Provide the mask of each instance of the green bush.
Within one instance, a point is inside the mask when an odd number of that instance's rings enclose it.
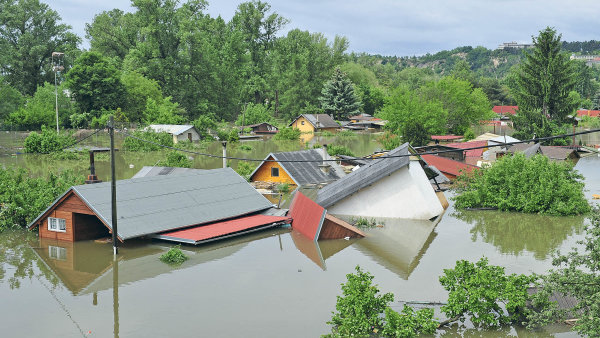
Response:
[[[385,133],[377,138],[377,141],[385,148],[383,149],[389,150],[397,148],[401,143],[401,139],[399,136],[388,131],[385,132]]]
[[[286,127],[279,129],[279,130],[273,137],[274,140],[297,140],[300,138],[301,132],[299,129],[290,127]]]
[[[515,211],[531,213],[544,213],[556,215],[574,215],[586,213],[591,209],[583,194],[584,183],[581,181],[583,177],[574,170],[572,164],[567,162],[551,162],[546,156],[536,155],[529,159],[522,154],[516,154],[512,156],[504,156],[498,160],[490,167],[468,174],[460,175],[458,181],[461,185],[455,198],[457,208],[477,208],[490,207],[505,211]]]
[[[344,130],[342,131],[341,131],[334,135],[337,137],[344,138],[356,138],[357,136],[358,135],[354,132],[350,130]]]
[[[15,170],[11,169],[2,169],[0,166],[0,231],[11,228],[24,227],[36,217],[71,186],[83,183],[84,179],[83,175],[75,175],[73,172],[67,171],[56,174],[50,172],[46,178],[30,178],[24,169]]]
[[[157,162],[157,166],[172,167],[191,168],[193,163],[185,154],[176,151],[172,151],[167,154],[166,159]]]
[[[467,315],[475,326],[486,327],[497,327],[501,325],[518,322],[526,313],[526,303],[529,297],[527,291],[528,286],[534,281],[535,277],[514,274],[506,275],[503,267],[488,265],[487,258],[481,258],[476,264],[463,260],[457,261],[454,269],[444,269],[444,275],[439,278],[441,285],[449,292],[447,304],[441,308],[448,318],[457,318],[464,322]]]
[[[354,157],[355,156],[353,152],[348,148],[344,146],[338,145],[332,145],[328,146],[327,151],[330,156],[343,155],[350,156]]]
[[[158,133],[153,131],[154,130],[140,130],[133,132],[133,136],[138,138],[156,143],[156,144],[145,142],[141,140],[131,137],[126,137],[123,142],[123,149],[129,151],[154,151],[164,149],[158,145],[173,146],[173,138],[170,134],[163,132]]]
[[[163,262],[168,264],[175,265],[179,265],[186,261],[188,258],[181,250],[179,245],[173,247],[166,252],[165,254],[161,255],[159,259]]]
[[[281,193],[288,193],[290,190],[290,185],[287,183],[282,183],[277,185],[277,191]]]
[[[25,140],[24,145],[25,152],[30,153],[49,153],[63,150],[76,142],[76,140],[69,134],[64,133],[58,134],[53,130],[42,126],[42,130],[41,133],[31,132]]]
[[[250,176],[256,167],[257,166],[248,162],[240,161],[239,161],[237,165],[236,171],[239,175],[243,177],[248,181],[250,178]]]
[[[330,131],[326,130],[322,132],[321,131],[321,136],[326,137],[331,137],[336,135]]]
[[[382,334],[386,337],[414,337],[421,334],[434,334],[439,323],[433,318],[434,314],[434,310],[430,308],[426,308],[415,311],[412,307],[405,305],[400,313],[393,310],[389,307],[385,309],[385,323]]]
[[[387,293],[379,296],[379,290],[377,286],[372,284],[374,276],[367,272],[363,272],[359,266],[355,266],[356,274],[346,274],[347,282],[342,285],[342,296],[337,296],[336,308],[337,312],[334,312],[331,321],[327,322],[332,326],[332,336],[340,336],[344,337],[353,336],[368,336],[382,329],[384,321],[381,315],[394,299],[393,294]]]
[[[377,221],[373,218],[369,220],[369,219],[362,217],[357,218],[359,219],[353,219],[350,221],[354,222],[354,226],[355,226],[362,229],[369,228],[373,228],[377,226]]]
[[[245,151],[251,151],[253,149],[252,146],[245,144],[241,144],[239,147],[240,150]]]
[[[475,139],[475,134],[472,129],[471,130],[470,128],[466,130],[464,134],[464,140],[467,141],[474,139]]]

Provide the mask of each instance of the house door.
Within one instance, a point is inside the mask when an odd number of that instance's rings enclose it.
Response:
[[[192,133],[187,133],[188,140],[191,142],[192,142]]]

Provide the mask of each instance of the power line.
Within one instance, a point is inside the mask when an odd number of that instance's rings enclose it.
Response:
[[[203,153],[185,149],[178,148],[171,146],[163,145],[159,143],[141,138],[130,134],[125,131],[119,131],[128,137],[164,148],[187,153],[208,157],[231,160],[235,160],[253,162],[319,162],[336,162],[340,159],[299,160],[276,160],[245,158],[214,155],[207,153]],[[600,132],[599,128],[590,130],[573,133],[537,138],[527,140],[511,142],[499,143],[493,146],[506,146],[524,143],[537,142],[541,142],[555,139]],[[442,153],[463,152],[468,150],[472,150],[490,148],[489,144],[484,146],[477,146],[465,148],[425,152],[416,154],[417,155],[436,155]],[[385,155],[377,157],[353,157],[347,158],[344,160],[372,160],[387,159],[403,157],[414,156],[413,154],[400,154],[398,155]]]

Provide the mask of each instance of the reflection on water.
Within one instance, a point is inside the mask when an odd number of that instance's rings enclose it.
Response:
[[[359,239],[354,238],[347,240],[343,239],[315,241],[294,230],[289,233],[294,243],[295,247],[324,271],[327,270],[325,262],[329,258],[352,244]]]
[[[549,258],[550,253],[559,248],[563,241],[574,234],[581,234],[585,218],[583,216],[563,217],[548,216],[496,211],[457,211],[453,216],[474,226],[470,229],[474,243],[480,240],[494,245],[501,253],[518,256],[525,251],[531,252],[536,259],[543,260]]]

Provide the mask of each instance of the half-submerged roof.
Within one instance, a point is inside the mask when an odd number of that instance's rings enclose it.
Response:
[[[373,160],[368,164],[361,167],[343,178],[324,187],[318,193],[316,202],[323,207],[327,208],[350,195],[370,185],[391,174],[409,164],[409,144],[405,143],[397,148],[393,149],[386,155],[388,158],[377,159]]]
[[[298,118],[303,117],[307,119],[315,128],[338,128],[341,126],[327,114],[302,114],[296,118],[290,125],[291,126]]]
[[[325,162],[332,167],[326,175],[318,166],[322,164],[323,158],[328,159],[332,159],[325,152],[323,148],[318,149],[312,149],[288,152],[272,153],[265,158],[266,161],[271,157],[276,160],[289,176],[300,186],[311,184],[316,184],[325,183],[337,180],[345,175],[342,168],[333,161]],[[251,176],[252,177],[265,162],[264,162],[255,169]],[[300,161],[298,162],[286,162],[288,161]]]
[[[184,168],[176,167],[149,166],[145,166],[137,172],[132,178],[149,177],[153,176],[170,175],[178,175],[198,171],[205,171],[201,169]]]
[[[180,175],[155,176],[117,181],[117,193],[118,237],[123,240],[176,229],[223,220],[264,210],[272,207],[271,203],[259,193],[231,168],[196,171]],[[110,182],[75,186],[70,188],[65,195],[72,191],[81,198],[108,228],[112,229]],[[62,197],[31,223],[29,227],[37,223]]]
[[[179,125],[157,124],[153,124],[148,126],[148,127],[156,132],[164,132],[175,135],[179,135],[191,129],[195,127],[192,125]]]

